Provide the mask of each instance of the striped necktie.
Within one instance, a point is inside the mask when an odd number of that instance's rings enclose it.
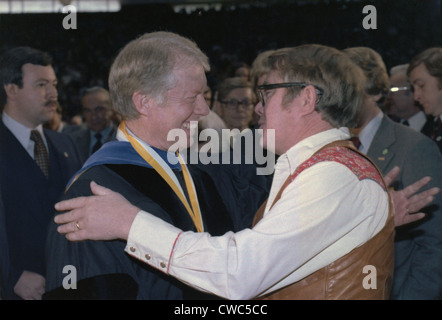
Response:
[[[46,177],[47,178],[48,178],[49,172],[49,155],[40,133],[36,130],[32,130],[31,133],[31,140],[35,141],[34,150],[34,159]]]

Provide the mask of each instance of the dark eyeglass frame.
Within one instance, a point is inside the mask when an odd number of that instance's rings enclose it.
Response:
[[[247,105],[244,101],[246,100],[240,101],[232,100],[226,101],[228,100],[217,100],[221,103],[226,105],[229,109],[234,110],[238,110],[239,107],[243,105],[244,109],[249,109],[251,105],[252,106],[254,105],[253,101],[249,101],[249,102]],[[235,101],[235,104],[232,104],[232,101]]]
[[[282,88],[296,87],[300,87],[304,88],[308,86],[308,85],[312,85],[315,89],[316,93],[318,96],[322,96],[324,92],[323,89],[322,89],[315,85],[304,82],[290,82],[286,83],[266,84],[258,86],[257,85],[258,97],[263,107],[266,103],[264,98],[263,91],[268,90]]]

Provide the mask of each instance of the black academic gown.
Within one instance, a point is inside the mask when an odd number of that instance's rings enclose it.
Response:
[[[126,243],[118,240],[110,241],[94,241],[68,242],[64,236],[57,233],[55,224],[51,224],[49,231],[47,246],[47,274],[45,299],[189,299],[210,299],[214,297],[198,292],[157,270],[124,253]],[[196,231],[193,223],[185,208],[169,186],[153,169],[129,164],[101,164],[88,169],[71,185],[65,195],[65,199],[81,196],[90,195],[90,180],[94,181],[121,194],[136,206],[186,231]],[[188,166],[196,188],[203,219],[205,230],[213,235],[220,235],[234,229],[231,217],[210,176],[195,166]],[[63,284],[67,287],[72,279],[72,265],[76,270],[77,289],[64,289]]]

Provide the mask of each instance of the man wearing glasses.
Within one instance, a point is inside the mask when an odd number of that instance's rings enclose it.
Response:
[[[66,223],[57,229],[71,240],[120,238],[127,241],[126,253],[200,290],[231,299],[267,298],[275,299],[388,299],[393,267],[394,222],[388,193],[381,175],[370,161],[355,150],[348,140],[350,136],[347,128],[356,125],[364,89],[363,74],[341,51],[316,44],[274,51],[268,60],[270,71],[265,78],[264,84],[258,87],[260,100],[255,109],[260,116],[259,125],[264,130],[262,145],[279,155],[268,200],[256,214],[253,227],[236,233],[228,232],[222,236],[214,237],[204,232],[185,232],[133,206],[121,196],[105,188],[91,184],[96,197],[72,199],[56,207],[60,210],[79,208],[87,204],[87,210],[97,218],[102,215],[114,223],[104,226],[84,217],[85,207],[56,217],[56,223]],[[266,131],[275,130],[275,141],[268,141]]]
[[[395,167],[401,167],[400,173],[394,180],[392,185],[395,189],[399,190],[425,176],[431,176],[432,180],[427,187],[442,186],[442,158],[436,145],[426,136],[416,131],[394,122],[384,115],[379,106],[383,96],[391,88],[389,78],[381,55],[373,49],[366,47],[353,47],[342,50],[356,65],[361,66],[367,80],[366,93],[362,104],[360,124],[353,132],[359,135],[361,144],[358,149],[374,161],[381,172],[386,173]],[[442,226],[442,199],[439,195],[434,200],[431,206],[421,209],[428,214],[426,218],[419,222],[397,230],[395,240],[395,259],[394,280],[392,286],[391,299],[439,299],[442,292],[442,271],[440,267],[442,263],[442,235],[440,231]]]
[[[253,89],[252,84],[243,78],[236,77],[225,79],[220,85],[218,91],[218,99],[215,104],[215,108],[229,129],[236,129],[242,131],[248,128],[252,121],[253,117],[255,101],[256,101]]]
[[[392,119],[417,131],[421,131],[427,121],[427,117],[420,106],[414,99],[412,90],[407,75],[408,64],[394,66],[390,71],[390,89],[386,98],[386,110],[388,114]]]
[[[86,122],[86,126],[82,126],[70,133],[70,134],[78,148],[83,163],[88,159],[90,155],[97,151],[103,144],[114,139],[116,135],[116,129],[112,121],[112,117],[114,113],[111,107],[111,103],[109,93],[107,90],[101,87],[93,87],[85,90],[82,95],[81,101],[83,114]]]

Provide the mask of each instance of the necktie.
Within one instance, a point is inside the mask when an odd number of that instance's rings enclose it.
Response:
[[[433,129],[431,133],[431,139],[435,139],[437,134],[440,130],[442,126],[441,118],[439,116],[435,122],[434,121]]]
[[[359,148],[361,144],[360,139],[356,136],[355,136],[350,139],[353,143],[355,145],[356,149],[360,149]]]
[[[96,133],[95,136],[96,140],[97,140],[94,146],[93,145],[92,153],[93,153],[99,149],[102,145],[101,138],[102,137],[100,133]]]
[[[48,177],[49,173],[49,155],[45,145],[40,134],[37,130],[32,130],[31,133],[31,140],[35,141],[34,150],[34,158],[37,164],[40,168],[46,177]]]

